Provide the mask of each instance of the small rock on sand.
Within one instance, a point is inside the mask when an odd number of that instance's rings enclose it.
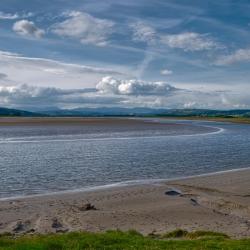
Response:
[[[166,191],[165,194],[171,196],[178,196],[182,195],[181,191],[174,189],[173,189]]]
[[[52,228],[59,229],[57,228],[61,228],[64,226],[57,220],[59,219],[55,218],[52,220],[52,226],[51,224]]]
[[[97,209],[93,204],[89,203],[85,204],[83,206],[79,207],[79,210],[82,211],[97,210]]]
[[[190,200],[192,205],[196,206],[197,204],[198,206],[198,203],[196,199],[192,198]]]
[[[14,233],[20,233],[28,230],[29,224],[30,226],[30,221],[24,221],[26,222],[18,221],[16,224],[16,225],[13,230]]]

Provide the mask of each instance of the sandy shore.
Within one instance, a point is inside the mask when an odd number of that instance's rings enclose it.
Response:
[[[124,230],[135,229],[145,234],[153,232],[161,233],[179,228],[190,230],[212,230],[226,233],[231,236],[236,238],[250,236],[250,169],[205,176],[188,178],[180,180],[164,181],[154,183],[104,189],[96,191],[90,191],[69,193],[35,197],[30,197],[0,201],[0,233],[6,232],[17,233],[34,233],[59,232],[79,230],[98,231],[104,231],[110,229],[119,229]],[[174,190],[180,191],[181,195],[171,191],[171,195],[165,193],[168,191]],[[86,206],[87,203],[91,203],[96,209]]]

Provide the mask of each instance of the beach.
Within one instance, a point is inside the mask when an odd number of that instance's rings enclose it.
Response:
[[[146,235],[164,233],[179,228],[190,231],[197,230],[209,230],[225,233],[234,238],[250,237],[250,168],[241,170],[224,172],[172,180],[144,182],[135,184],[111,186],[93,189],[29,197],[6,199],[0,200],[0,233],[10,232],[15,234],[32,233],[66,232],[71,231],[85,231],[98,232],[113,229],[127,230],[134,229]]]

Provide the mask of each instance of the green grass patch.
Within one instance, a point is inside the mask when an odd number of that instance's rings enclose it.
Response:
[[[185,230],[179,229],[177,229],[173,231],[165,234],[161,236],[163,237],[160,238],[167,239],[173,239],[180,238],[191,239],[208,238],[220,238],[229,239],[228,235],[219,232],[207,231],[199,231],[189,232]]]
[[[0,250],[79,250],[83,249],[94,250],[132,250],[137,249],[154,250],[167,249],[193,250],[191,249],[200,250],[205,250],[218,249],[231,250],[250,249],[250,239],[238,240],[229,239],[226,235],[218,233],[201,231],[190,233],[183,230],[176,230],[159,238],[144,236],[135,231],[122,232],[120,231],[109,231],[105,233],[96,233],[78,232],[62,234],[36,235],[29,235],[14,237],[16,236],[2,235],[0,238]],[[171,236],[172,239],[166,239],[167,235]]]
[[[208,238],[209,237],[220,237],[225,239],[229,239],[229,236],[223,233],[218,232],[206,231],[193,231],[195,232],[191,232],[186,235],[187,238],[192,239],[196,239],[204,237]]]

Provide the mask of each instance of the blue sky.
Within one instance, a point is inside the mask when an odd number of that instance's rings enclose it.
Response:
[[[83,1],[49,0],[1,0],[0,5],[0,105],[5,106],[32,109],[36,106],[42,109],[50,107],[70,108],[112,106],[133,107],[137,106],[161,108],[219,108],[223,109],[250,108],[250,69],[250,1],[222,0],[218,1],[156,0],[119,1],[111,0],[101,1],[89,0]]]

